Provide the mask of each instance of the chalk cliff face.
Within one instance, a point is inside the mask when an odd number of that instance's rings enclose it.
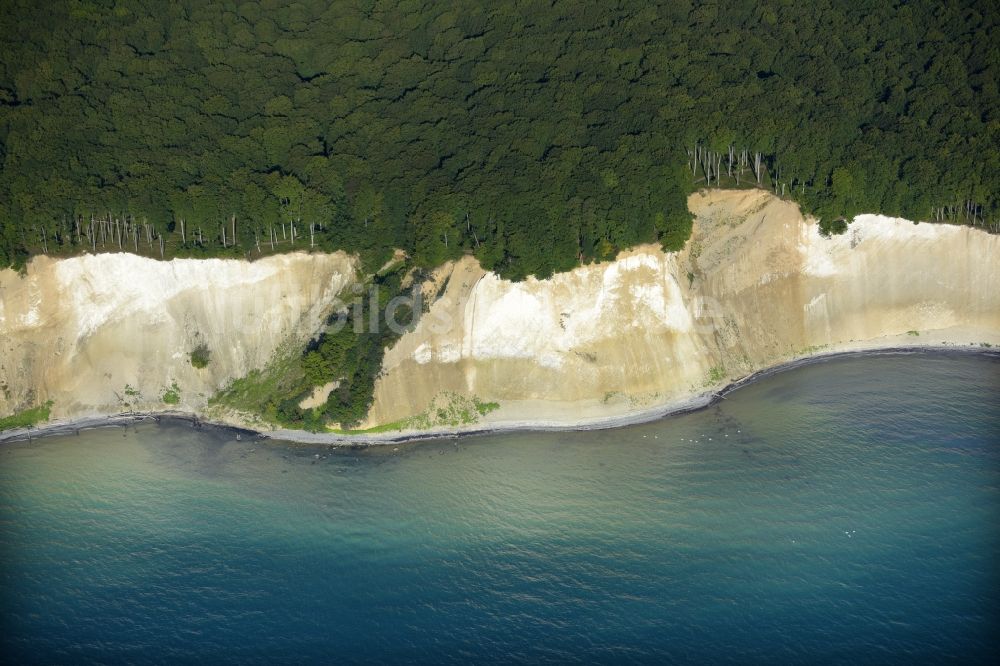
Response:
[[[677,402],[774,364],[824,351],[919,344],[1000,344],[1000,238],[966,227],[923,224],[871,215],[859,216],[844,235],[825,239],[795,205],[754,189],[693,194],[688,202],[696,217],[693,237],[682,252],[667,254],[652,246],[635,248],[606,263],[588,265],[548,279],[511,283],[481,269],[470,257],[434,272],[445,288],[416,327],[387,351],[367,426],[399,422],[435,426],[433,414],[451,401],[467,412],[475,399],[501,405],[483,420],[497,424],[530,423],[564,425],[614,417]],[[62,260],[35,258],[26,277],[0,270],[0,417],[52,398],[55,417],[113,413],[125,408],[164,410],[163,393],[177,383],[181,409],[199,411],[218,388],[271,360],[278,349],[298,347],[319,331],[337,293],[354,279],[356,265],[347,255],[289,254],[255,261],[179,260],[164,263],[125,254],[106,254]],[[188,353],[202,343],[211,351],[211,362],[204,370],[191,367]]]
[[[965,227],[924,224],[872,215],[859,216],[844,235],[823,239],[815,222],[804,220],[796,205],[758,191],[712,191],[693,195],[688,204],[696,216],[694,236],[682,252],[667,255],[655,247],[640,247],[620,255],[615,262],[584,266],[548,279],[511,283],[483,271],[472,258],[453,264],[446,291],[412,333],[407,334],[387,353],[368,425],[397,421],[427,410],[436,394],[458,394],[501,403],[500,409],[487,417],[487,421],[562,424],[610,417],[674,402],[766,367],[821,351],[935,343],[999,342],[1000,315],[1000,238]]]
[[[127,254],[102,254],[59,260],[36,257],[23,278],[10,270],[0,271],[0,416],[53,399],[53,417],[116,413],[126,408],[164,410],[163,394],[176,383],[180,409],[199,410],[216,390],[233,379],[265,365],[282,345],[299,345],[321,327],[323,319],[340,289],[354,278],[355,262],[343,254],[323,255],[298,253],[269,257],[257,261],[177,259],[166,263]],[[189,353],[203,343],[210,352],[210,362],[203,370],[191,366]]]

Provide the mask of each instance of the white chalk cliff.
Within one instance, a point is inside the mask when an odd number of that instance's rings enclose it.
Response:
[[[321,326],[338,292],[355,277],[355,262],[344,254],[285,254],[253,261],[177,259],[163,262],[123,253],[88,255],[67,259],[33,258],[24,277],[10,270],[0,271],[0,416],[53,399],[53,416],[68,417],[117,413],[125,408],[154,410],[166,408],[161,396],[176,383],[181,401],[175,408],[198,411],[210,396],[233,379],[265,366],[283,345],[300,346]],[[212,360],[203,370],[191,366],[189,352],[204,343]]]
[[[386,354],[368,426],[392,422],[426,411],[433,397],[448,392],[500,403],[501,408],[485,419],[494,423],[567,425],[600,420],[674,404],[764,368],[809,355],[840,350],[935,344],[998,344],[1000,334],[1000,237],[966,227],[912,222],[875,215],[859,215],[845,235],[823,238],[815,221],[804,219],[796,205],[760,191],[709,191],[690,196],[689,207],[696,216],[693,236],[682,252],[668,254],[650,245],[623,253],[613,262],[584,266],[549,279],[510,283],[482,270],[471,257],[451,265],[447,289],[412,333],[407,334]]]
[[[606,263],[587,265],[548,279],[512,283],[482,270],[471,256],[438,270],[448,285],[415,330],[403,336],[386,354],[367,426],[398,422],[429,411],[440,396],[465,396],[501,404],[483,419],[491,424],[571,424],[619,416],[679,402],[766,367],[819,352],[919,344],[1000,345],[1000,237],[966,227],[911,222],[874,215],[859,216],[844,235],[823,239],[814,221],[804,219],[796,206],[759,190],[706,192],[692,195],[688,203],[696,216],[694,234],[682,252],[667,254],[652,246],[635,248]],[[182,409],[201,410],[211,393],[269,361],[282,346],[300,344],[319,331],[338,291],[354,278],[355,264],[346,255],[291,254],[252,262],[179,260],[162,262],[116,253],[61,260],[35,258],[24,278],[9,270],[0,272],[0,416],[52,398],[54,417],[118,412],[126,385],[142,394],[135,407],[163,410],[162,393],[174,381],[181,388]],[[202,371],[191,366],[187,353],[203,341],[212,352],[212,363]]]

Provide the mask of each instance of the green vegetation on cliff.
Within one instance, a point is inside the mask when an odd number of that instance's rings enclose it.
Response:
[[[202,343],[190,352],[189,357],[190,362],[193,367],[200,369],[206,368],[209,363],[211,355],[209,350],[206,344]]]
[[[372,403],[375,385],[385,351],[414,320],[414,308],[419,306],[408,286],[421,279],[421,271],[413,271],[404,288],[405,263],[396,263],[391,268],[372,275],[364,284],[339,295],[341,308],[330,317],[323,331],[300,353],[293,350],[282,354],[263,371],[255,371],[233,382],[210,399],[210,404],[262,416],[266,421],[288,427],[322,431],[328,422],[340,423],[342,427],[352,427],[365,418]],[[337,384],[321,406],[303,409],[300,405],[313,389],[330,382]]]
[[[18,428],[30,428],[40,423],[48,421],[53,403],[51,400],[41,405],[15,413],[9,417],[0,418],[0,431]]]
[[[456,5],[442,0],[250,1],[179,0],[6,0],[0,11],[0,265],[21,265],[31,253],[127,250],[154,256],[252,256],[295,248],[357,251],[376,267],[398,246],[426,266],[469,251],[504,276],[546,275],[585,260],[611,257],[619,248],[656,239],[669,249],[683,245],[691,227],[684,196],[695,186],[737,185],[729,150],[744,167],[740,185],[750,183],[792,196],[827,221],[866,211],[995,227],[1000,216],[1000,52],[997,10],[987,1],[831,2],[798,3],[779,0],[622,2],[591,0]]]
[[[166,388],[162,396],[162,400],[165,404],[172,405],[179,405],[181,393],[176,381],[173,381],[170,387]]]

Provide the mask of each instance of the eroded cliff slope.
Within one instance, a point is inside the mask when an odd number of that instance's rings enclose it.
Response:
[[[1000,330],[1000,238],[966,227],[924,224],[872,215],[859,216],[844,235],[824,239],[813,221],[804,219],[796,205],[759,190],[702,192],[691,196],[688,204],[696,216],[694,236],[681,253],[666,254],[655,247],[640,247],[619,256],[615,262],[584,266],[549,279],[510,283],[482,270],[471,257],[453,264],[446,291],[416,328],[387,352],[368,425],[391,423],[424,413],[432,423],[447,396],[464,396],[501,404],[486,420],[498,423],[570,424],[611,417],[676,402],[767,367],[810,354],[841,349],[920,344],[999,342]]]
[[[52,399],[54,417],[115,413],[126,409],[159,410],[170,408],[199,411],[213,393],[233,379],[266,365],[284,345],[297,348],[319,329],[338,292],[355,276],[355,261],[341,253],[329,255],[296,253],[269,257],[255,261],[178,259],[165,263],[128,254],[99,254],[59,260],[36,256],[23,277],[9,270],[0,271],[0,416]],[[200,369],[190,364],[190,352],[202,345],[210,352],[207,366]],[[165,404],[162,396],[171,391],[177,396],[177,403]]]

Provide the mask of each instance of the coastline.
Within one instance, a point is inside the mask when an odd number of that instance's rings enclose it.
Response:
[[[999,279],[1000,238],[975,229],[922,224],[877,215],[859,216],[850,234],[825,239],[794,204],[759,190],[708,190],[688,197],[695,219],[690,243],[674,254],[653,246],[637,246],[605,262],[589,264],[546,278],[512,282],[490,273],[471,258],[439,266],[427,317],[384,351],[365,418],[350,431],[323,428],[321,433],[284,429],[259,417],[261,392],[271,400],[288,398],[267,373],[239,388],[250,400],[207,404],[219,391],[298,352],[324,324],[324,314],[351,273],[337,255],[288,256],[280,268],[258,275],[268,258],[249,266],[229,261],[226,275],[215,275],[214,262],[196,264],[179,283],[152,261],[108,254],[94,267],[78,260],[33,262],[26,280],[0,284],[0,332],[9,361],[0,365],[0,413],[11,414],[51,401],[50,421],[0,435],[0,441],[169,417],[307,444],[366,445],[499,432],[614,428],[703,407],[760,373],[843,352],[920,348],[1000,348],[1000,296],[983,286]],[[212,351],[212,362],[202,369],[188,363],[190,351],[204,345]],[[941,256],[961,258],[962,270],[940,274]],[[71,308],[61,295],[75,283]],[[153,294],[142,286],[148,282],[159,285]],[[23,416],[22,424],[45,415]]]
[[[259,431],[225,422],[207,420],[194,413],[177,411],[133,412],[54,420],[43,425],[0,432],[0,444],[33,440],[38,438],[78,434],[82,431],[99,428],[127,427],[142,422],[185,422],[196,428],[203,428],[231,433],[238,439],[261,440],[309,445],[372,446],[519,432],[566,432],[614,429],[646,423],[707,408],[739,389],[771,376],[800,367],[843,358],[884,355],[902,355],[924,353],[978,355],[1000,357],[1000,348],[968,344],[933,343],[831,350],[794,358],[759,370],[734,380],[718,389],[705,391],[650,407],[612,416],[601,416],[571,421],[531,421],[499,420],[454,427],[351,435],[283,429],[268,431]]]
[[[242,438],[261,438],[263,433],[236,425],[203,419],[195,413],[176,411],[136,411],[104,415],[93,415],[67,419],[54,419],[44,424],[26,428],[16,428],[0,432],[0,444],[38,439],[47,437],[77,435],[82,431],[105,428],[123,428],[140,423],[149,422],[185,422],[196,428],[230,432]]]

